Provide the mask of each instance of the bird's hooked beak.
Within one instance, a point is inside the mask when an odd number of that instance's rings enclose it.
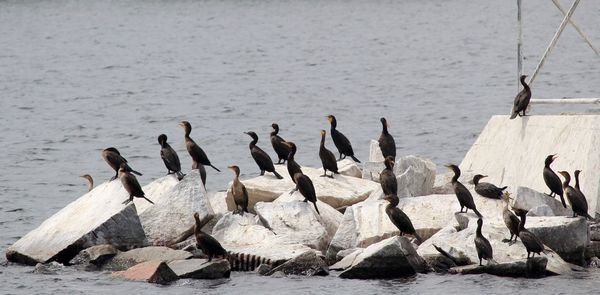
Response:
[[[330,124],[332,121],[332,117],[331,116],[327,116],[327,119]]]
[[[554,160],[558,158],[558,156],[559,155],[555,154],[553,155],[552,156],[552,160]]]
[[[181,121],[178,125],[183,128],[185,128],[185,124],[182,122]]]
[[[488,177],[488,175],[483,175],[482,174],[481,179]]]

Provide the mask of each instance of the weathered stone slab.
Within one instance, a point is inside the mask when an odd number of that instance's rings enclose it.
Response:
[[[124,270],[143,262],[154,261],[159,261],[168,262],[174,260],[179,260],[191,258],[192,254],[186,251],[179,250],[175,250],[165,247],[150,246],[152,247],[148,247],[135,249],[125,252],[121,252],[105,263],[102,269],[115,271]]]
[[[526,186],[538,191],[547,193],[548,189],[541,175],[543,170],[545,157],[551,154],[557,154],[558,158],[553,162],[552,167],[555,171],[565,170],[571,172],[576,169],[582,170],[580,181],[582,190],[585,194],[590,208],[590,215],[594,216],[594,212],[599,212],[598,203],[598,197],[600,193],[600,157],[597,157],[600,140],[600,115],[533,115],[513,120],[509,120],[508,116],[493,116],[470,149],[461,163],[460,168],[466,170],[482,171],[489,176],[488,181],[497,184],[504,183],[516,186]]]
[[[338,168],[338,172],[342,175],[359,178],[362,178],[362,171],[358,165],[357,163],[350,159],[347,158],[337,162]],[[321,170],[324,168],[320,168]],[[327,173],[330,174],[330,172]]]
[[[68,262],[81,250],[96,245],[109,244],[122,249],[142,246],[147,243],[135,206],[131,203],[125,206],[121,203],[129,197],[119,181],[112,181],[100,185],[68,205],[46,220],[38,227],[24,236],[7,249],[6,256],[9,261],[33,265],[39,262],[44,263],[54,260],[64,263]]]
[[[231,271],[229,262],[224,259],[213,259],[210,263],[205,259],[189,259],[185,260],[178,260],[172,261],[167,264],[179,278],[204,279],[212,279],[229,278]]]
[[[364,248],[358,248],[354,249],[350,249],[353,251],[349,254],[345,255],[329,268],[332,270],[344,270],[350,267],[354,262],[356,258],[360,254],[364,251]],[[345,250],[338,252],[338,254],[341,252],[347,251]]]
[[[70,261],[70,264],[84,264],[101,265],[105,262],[113,257],[119,253],[118,249],[111,245],[97,245],[83,250],[75,257]]]
[[[481,266],[475,264],[464,266],[454,267],[449,270],[449,273],[456,274],[481,274],[485,273],[503,277],[515,277],[538,278],[546,275],[546,266],[549,260],[545,257],[532,257],[534,258],[505,263],[493,264],[493,263]]]
[[[314,251],[307,251],[288,261],[274,268],[265,274],[268,276],[277,272],[281,272],[286,275],[313,276],[326,276],[330,273],[327,265],[324,260],[317,256]]]
[[[585,250],[589,243],[588,226],[586,219],[582,217],[573,218],[561,216],[554,217],[527,217],[526,224],[527,229],[539,237],[542,242],[556,252],[566,261],[579,265],[585,265]]]
[[[135,281],[143,281],[151,283],[162,284],[167,284],[178,279],[177,275],[169,268],[165,262],[159,261],[147,261],[134,266],[124,271],[119,271],[112,274],[115,277],[123,278],[128,280]]]
[[[153,245],[166,245],[168,241],[175,239],[179,234],[187,229],[194,224],[193,215],[196,211],[200,214],[200,218],[203,219],[214,215],[213,210],[207,197],[206,191],[202,185],[198,170],[193,170],[187,174],[184,178],[173,186],[170,185],[172,177],[168,176],[159,180],[162,184],[166,182],[165,186],[170,189],[166,192],[154,195],[156,198],[151,200],[156,204],[148,208],[139,214],[141,222],[149,242]],[[136,206],[141,202],[148,202],[141,199],[136,201]],[[154,191],[159,191],[161,187],[156,187]]]
[[[424,272],[426,268],[424,260],[419,256],[408,239],[401,237],[393,237],[372,245],[363,250],[354,260],[351,266],[340,274],[340,278],[359,279],[390,278],[411,276],[419,272]]]
[[[531,210],[537,207],[546,205],[551,209],[554,216],[572,216],[573,213],[570,207],[566,208],[565,209],[560,200],[561,197],[553,198],[543,193],[534,190],[527,187],[519,186],[521,187],[517,187],[516,193],[511,196],[513,198],[512,205],[513,207],[527,210]],[[565,200],[565,201],[569,207],[568,202],[569,201]],[[539,212],[540,208],[536,211]]]
[[[168,199],[170,194],[172,190],[179,182],[175,175],[168,175],[157,179],[142,187],[146,197],[156,203],[160,200]],[[143,199],[138,198],[134,198],[134,203],[135,203],[138,214],[139,215],[143,214],[146,210],[152,207],[153,205],[147,201]]]
[[[381,172],[385,167],[384,163],[382,162],[364,162],[363,167],[362,178],[368,180],[374,181],[379,183],[380,182],[379,177]]]
[[[384,160],[383,155],[380,148],[379,147],[379,142],[376,140],[371,140],[370,143],[369,162],[383,162]]]
[[[396,163],[394,167],[394,172],[397,177],[398,185],[398,196],[407,197],[411,197],[428,195],[432,193],[433,188],[436,177],[436,165],[431,160],[411,155],[407,156],[396,158]]]

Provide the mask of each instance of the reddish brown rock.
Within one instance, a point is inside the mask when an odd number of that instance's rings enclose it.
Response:
[[[143,281],[151,283],[162,284],[167,284],[178,279],[178,277],[168,266],[165,262],[159,261],[148,261],[136,265],[124,271],[114,272],[112,276],[134,281]]]

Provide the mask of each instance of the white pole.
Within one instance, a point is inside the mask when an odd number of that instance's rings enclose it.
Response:
[[[585,33],[577,26],[573,20],[569,19],[569,22],[576,30],[586,42],[595,53],[600,57],[600,53],[598,49],[594,46]],[[556,7],[560,10],[563,15],[567,15],[565,11],[557,0],[552,0]]]
[[[548,46],[530,79],[528,84],[531,86],[533,83],[540,69],[543,65],[547,57],[550,53],[564,29],[566,25],[571,17],[580,0],[575,0],[571,6],[569,10],[563,19],[559,27]]]
[[[522,75],[523,71],[522,58],[523,60],[522,53],[522,26],[521,9],[521,5],[522,1],[521,0],[517,0],[517,10],[518,30],[518,34],[517,55],[517,66],[518,76],[516,81],[518,87],[517,92],[518,93],[519,92],[521,88],[521,84],[519,82],[520,76]]]

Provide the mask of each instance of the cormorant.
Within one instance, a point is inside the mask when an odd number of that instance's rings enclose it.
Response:
[[[537,236],[526,229],[525,230],[526,214],[527,211],[520,210],[522,211],[518,212],[521,219],[519,227],[519,237],[521,240],[527,251],[527,259],[530,259],[530,253],[532,258],[536,254],[540,255],[540,253],[544,251],[544,246]]]
[[[422,240],[415,230],[413,225],[410,219],[402,210],[397,207],[399,203],[399,199],[397,195],[393,194],[389,194],[383,198],[390,203],[386,207],[385,211],[388,216],[390,220],[399,230],[401,236],[405,233],[413,235],[417,240],[420,244]]]
[[[484,175],[478,174],[473,177],[473,182],[475,186],[475,191],[480,195],[484,197],[495,199],[501,199],[503,194],[503,190],[504,190],[508,187],[506,186],[499,188],[494,185],[490,183],[484,182],[479,182],[480,179],[487,177],[487,175]]]
[[[310,178],[300,172],[294,174],[294,178],[296,185],[296,189],[305,197],[304,202],[308,201],[312,202],[317,213],[320,215],[319,211],[316,204],[317,199],[315,189],[313,184]],[[289,164],[289,157],[288,162]]]
[[[578,190],[574,188],[569,185],[570,181],[570,176],[568,172],[564,171],[558,171],[565,179],[562,185],[563,190],[564,194],[569,201],[571,205],[573,213],[573,217],[582,216],[588,219],[593,219],[588,212],[588,205],[587,201],[582,193]]]
[[[181,171],[181,166],[179,158],[177,154],[173,148],[167,143],[167,137],[164,133],[158,136],[158,141],[161,146],[160,154],[163,161],[168,171],[167,175],[175,173],[177,176],[178,180],[182,180],[185,175]]]
[[[202,252],[208,256],[208,262],[210,262],[214,256],[218,256],[227,257],[227,252],[216,239],[201,230],[202,223],[199,218],[199,214],[197,212],[193,214],[195,221],[194,234],[196,239],[197,247],[202,250]]]
[[[336,147],[339,151],[340,157],[338,160],[342,160],[347,156],[351,157],[354,161],[360,163],[360,161],[355,157],[350,141],[340,132],[336,129],[337,123],[335,116],[329,115],[327,118],[331,125],[330,134]]]
[[[190,135],[192,129],[191,124],[187,121],[183,121],[178,125],[185,129],[185,141],[186,147],[189,153],[193,160],[193,164],[192,169],[199,169],[198,165],[207,165],[220,172],[220,170],[211,164],[211,163],[204,151],[194,141],[189,135]]]
[[[123,186],[128,193],[130,197],[122,203],[126,204],[133,201],[133,198],[136,197],[143,198],[152,204],[155,204],[151,200],[145,197],[145,194],[136,178],[127,168],[128,167],[126,163],[122,163],[119,172],[119,177]]]
[[[239,181],[240,170],[238,166],[229,166],[228,168],[232,170],[234,174],[233,182],[231,186],[232,195],[237,209],[232,212],[235,213],[240,213],[243,217],[243,212],[248,212],[248,193],[243,183]],[[241,210],[238,210],[238,207],[241,207]]]
[[[393,157],[389,156],[385,158],[384,163],[386,168],[380,173],[380,182],[384,195],[397,195],[397,180],[395,175],[393,169],[395,163]]]
[[[283,179],[283,177],[277,173],[275,169],[272,161],[269,155],[257,146],[256,145],[258,138],[257,133],[250,131],[249,132],[243,132],[248,135],[253,139],[249,145],[249,148],[252,156],[261,171],[260,176],[264,175],[265,171],[271,172],[279,179]]]
[[[333,178],[333,173],[339,174],[338,169],[337,162],[333,153],[325,147],[325,139],[326,131],[321,129],[321,139],[319,152],[319,156],[321,160],[323,167],[324,173],[322,177],[328,176],[327,177]],[[331,171],[332,175],[330,176],[326,175],[327,170]]]
[[[274,149],[278,156],[278,162],[275,164],[284,164],[286,161],[289,154],[289,147],[285,144],[285,140],[278,135],[279,129],[279,128],[278,124],[274,123],[272,125],[273,130],[270,134],[270,138],[273,149]]]
[[[301,169],[301,167],[294,159],[295,154],[297,150],[296,145],[292,142],[286,142],[286,144],[289,148],[290,149],[290,153],[288,154],[287,163],[287,169],[290,176],[294,183],[296,183],[294,176],[297,173],[303,173]]]
[[[481,218],[482,216],[477,209],[472,196],[469,190],[461,183],[457,180],[460,176],[461,172],[458,166],[454,165],[447,165],[446,167],[453,171],[454,175],[451,181],[454,191],[461,207],[460,213],[464,212],[462,210],[466,207],[465,214],[470,208]]]
[[[545,160],[545,165],[543,171],[543,177],[546,184],[551,191],[549,195],[551,197],[555,197],[555,194],[560,196],[562,204],[563,204],[564,208],[567,208],[564,198],[563,194],[563,190],[560,178],[558,176],[550,167],[551,163],[559,156],[553,155],[548,155]]]
[[[382,117],[380,120],[382,124],[382,132],[379,138],[379,146],[384,158],[391,156],[395,158],[396,156],[396,146],[395,141],[393,137],[388,131],[389,124],[387,123],[386,119]]]
[[[503,194],[502,199],[505,203],[504,204],[502,215],[503,216],[503,220],[511,235],[508,240],[502,240],[509,243],[513,243],[512,239],[515,238],[514,242],[516,242],[518,237],[520,220],[514,213],[509,210],[508,206],[510,197],[509,198],[510,193],[507,192]]]
[[[530,88],[525,81],[526,75],[522,75],[520,78],[520,81],[524,88],[524,89],[519,92],[515,98],[511,116],[510,119],[514,119],[517,115],[519,116],[525,116],[525,112],[527,108],[530,101],[531,96],[531,92]],[[522,111],[522,115],[521,114]]]
[[[117,149],[113,147],[110,147],[103,150],[101,154],[104,159],[115,171],[115,176],[110,179],[111,181],[116,179],[118,176],[120,167],[122,163],[125,163],[125,169],[137,175],[141,176],[141,173],[134,170],[127,164],[127,160],[123,157],[122,157]]]
[[[574,172],[575,182],[575,186],[574,188],[583,194],[580,189],[579,182],[579,175],[581,171],[582,170],[575,170]]]
[[[482,235],[482,228],[483,222],[482,218],[478,218],[477,222],[477,226],[476,235],[474,241],[480,263],[479,265],[482,266],[482,259],[486,259],[488,262],[493,260],[493,250],[489,241],[489,240]]]
[[[88,182],[88,192],[92,190],[94,187],[93,178],[88,174],[84,174],[86,175],[82,175],[79,177],[86,179]]]

